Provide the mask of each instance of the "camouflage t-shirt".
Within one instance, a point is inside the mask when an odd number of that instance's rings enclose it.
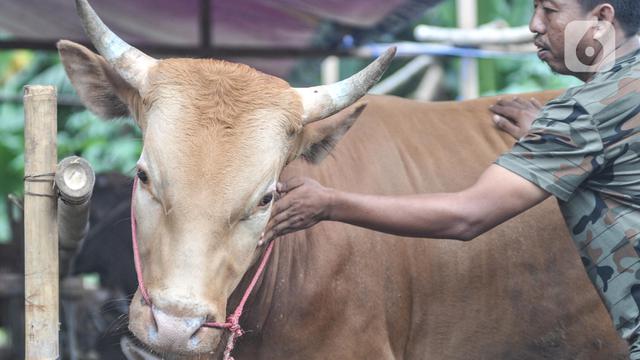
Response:
[[[511,151],[501,156],[495,163],[536,184],[558,198],[559,205],[587,272],[608,310],[616,328],[624,338],[630,337],[639,328],[640,304],[640,175],[640,50],[618,60],[610,71],[599,73],[589,82],[571,89],[546,105],[532,125],[529,133],[519,140]]]

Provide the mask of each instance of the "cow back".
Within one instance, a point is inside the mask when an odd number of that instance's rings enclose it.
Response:
[[[280,314],[280,320],[271,316],[265,325],[264,353],[300,358],[329,358],[333,355],[345,358],[468,359],[624,359],[627,347],[615,332],[606,311],[586,275],[554,199],[550,199],[470,242],[404,238],[374,232],[344,224],[327,222],[279,240],[276,261],[273,314]],[[282,178],[298,175],[310,176],[325,185],[352,192],[393,195],[458,191],[473,184],[482,172],[502,153],[509,150],[514,140],[494,127],[488,108],[497,98],[487,98],[463,102],[426,103],[385,96],[368,96],[366,110],[328,158],[319,167],[296,161],[286,169]],[[277,343],[280,336],[287,337],[287,350],[271,348],[265,343]],[[556,96],[558,91],[531,95],[544,102]],[[295,334],[285,332],[282,326],[296,326]]]

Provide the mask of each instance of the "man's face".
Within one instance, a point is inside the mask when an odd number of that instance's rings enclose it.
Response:
[[[549,65],[553,71],[561,74],[574,75],[567,67],[565,59],[565,29],[569,23],[574,21],[587,20],[589,14],[584,12],[578,0],[534,0],[534,13],[529,25],[530,30],[535,34],[535,43],[538,48],[538,57]],[[587,64],[595,59],[595,55],[591,58],[585,57],[585,49],[592,46],[596,49],[596,55],[601,47],[599,43],[593,40],[592,31],[588,31],[583,37],[578,44],[577,55],[582,63]]]

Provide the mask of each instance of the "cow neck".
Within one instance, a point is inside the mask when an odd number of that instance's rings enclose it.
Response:
[[[265,276],[271,254],[275,245],[275,241],[271,241],[268,245],[260,257],[260,261],[249,269],[245,274],[238,287],[234,291],[229,299],[228,304],[233,303],[235,298],[234,294],[242,294],[233,312],[227,317],[226,322],[208,322],[203,324],[203,327],[210,327],[224,329],[228,329],[230,332],[224,352],[224,359],[233,360],[231,353],[234,348],[236,340],[245,333],[240,324],[240,319],[243,314],[244,308],[252,294],[256,288],[261,288],[262,280]],[[134,256],[134,263],[138,282],[138,286],[142,296],[148,306],[152,306],[151,300],[144,283],[142,275],[141,263],[137,238],[137,233],[135,211],[135,195],[138,184],[138,177],[134,178],[131,202],[131,217],[132,241]],[[244,283],[248,280],[248,285]],[[245,288],[244,292],[240,289]]]

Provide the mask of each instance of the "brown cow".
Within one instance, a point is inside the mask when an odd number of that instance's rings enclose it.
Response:
[[[284,82],[244,66],[209,60],[155,60],[127,45],[106,29],[84,0],[77,0],[86,30],[105,59],[76,44],[62,41],[59,46],[65,68],[87,107],[107,117],[131,113],[144,131],[144,150],[138,165],[139,186],[135,197],[143,276],[150,299],[147,303],[138,290],[130,308],[130,329],[142,342],[167,357],[219,357],[224,344],[224,330],[203,326],[206,322],[221,321],[236,306],[264,248],[255,246],[268,218],[275,181],[287,163],[301,155],[312,160],[321,159],[346,132],[363,109],[360,105],[331,119],[309,125],[353,103],[377,80],[392,56],[389,52],[353,78],[329,87],[294,89]],[[340,224],[327,224],[278,240],[270,264],[247,305],[242,324],[248,334],[241,338],[234,353],[237,359],[423,359],[511,358],[516,359],[611,359],[626,353],[582,270],[556,209],[550,202],[493,231],[472,244],[396,238]],[[508,148],[508,141],[488,124],[488,100],[464,103],[426,104],[389,97],[372,97],[359,123],[337,147],[334,156],[315,168],[296,162],[286,169],[286,175],[304,173],[341,189],[386,194],[446,191],[466,187],[498,154]]]

